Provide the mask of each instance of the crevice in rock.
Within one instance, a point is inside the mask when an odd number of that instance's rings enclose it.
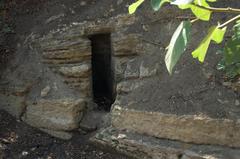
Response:
[[[91,40],[92,50],[92,79],[93,95],[93,99],[96,104],[97,104],[99,109],[104,109],[102,110],[110,111],[112,103],[114,102],[115,98],[114,77],[114,75],[112,65],[112,57],[111,40],[111,36],[110,32],[105,34],[100,34],[92,35],[89,39]]]
[[[178,159],[182,159],[183,158],[183,154],[179,154],[178,157]]]
[[[21,113],[19,117],[20,121],[23,121],[24,115],[26,114],[27,110],[27,104],[25,103],[23,103],[24,106]]]

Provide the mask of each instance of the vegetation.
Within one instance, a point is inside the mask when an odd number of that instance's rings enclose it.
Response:
[[[151,0],[151,5],[154,10],[157,11],[166,3],[168,3],[171,5],[176,5],[180,9],[184,10],[189,9],[194,14],[196,18],[182,21],[174,33],[172,37],[169,45],[167,48],[167,52],[165,58],[165,62],[168,70],[171,75],[174,67],[183,53],[184,53],[191,38],[192,24],[197,21],[210,21],[212,14],[217,12],[224,13],[233,13],[238,14],[224,23],[217,22],[219,23],[209,28],[208,33],[198,46],[192,53],[193,58],[197,58],[200,62],[204,62],[207,51],[211,42],[219,44],[223,42],[224,36],[227,30],[227,26],[231,23],[236,23],[233,27],[233,34],[231,38],[225,43],[225,46],[222,52],[222,59],[219,63],[217,69],[225,71],[228,77],[233,78],[240,75],[240,13],[240,9],[230,8],[219,8],[211,7],[210,4],[218,0]],[[136,10],[145,0],[138,0],[138,1],[129,6],[129,13],[133,14]]]

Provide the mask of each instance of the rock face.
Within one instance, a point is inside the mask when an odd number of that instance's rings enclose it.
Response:
[[[6,81],[11,84],[0,91],[0,98],[2,102],[1,108],[5,109],[13,115],[21,119],[30,125],[38,128],[56,137],[67,139],[72,138],[69,132],[79,128],[79,126],[92,127],[85,122],[80,125],[85,109],[93,110],[93,101],[92,78],[92,49],[90,36],[96,34],[111,33],[112,42],[110,48],[112,48],[112,56],[116,56],[116,62],[124,56],[128,58],[139,54],[141,45],[139,34],[125,34],[126,29],[137,21],[136,17],[125,14],[119,14],[116,16],[107,18],[102,18],[81,22],[71,22],[71,25],[67,25],[63,28],[52,31],[47,30],[47,34],[39,37],[33,34],[29,35],[26,40],[24,45],[20,45],[20,51],[26,52],[21,46],[29,45],[31,56],[25,59],[19,57],[20,60],[15,62],[22,66],[14,73],[8,70],[6,74]],[[64,18],[66,14],[58,14],[62,16],[52,16],[44,23],[47,25],[56,21]],[[15,86],[16,81],[12,80],[18,77],[19,83],[27,84],[31,83],[31,87],[24,87],[18,90]],[[26,71],[30,68],[36,68],[32,70]],[[13,85],[13,89],[9,88]],[[115,62],[112,62],[113,67]]]
[[[120,152],[126,154],[135,158],[144,159],[238,159],[240,154],[240,149],[233,149],[225,147],[210,145],[199,145],[171,140],[168,140],[150,137],[151,136],[142,135],[135,133],[124,131],[120,131],[110,127],[106,129],[100,131],[96,136],[90,139],[95,143],[109,147],[114,148]]]
[[[199,148],[200,144],[219,145],[227,147],[240,147],[240,117],[239,96],[232,90],[221,84],[221,79],[215,69],[219,59],[214,54],[218,48],[214,46],[209,49],[209,53],[203,66],[192,60],[189,50],[193,50],[195,45],[205,34],[198,29],[210,27],[205,23],[192,28],[194,45],[190,45],[175,68],[172,76],[168,75],[164,62],[165,50],[173,33],[179,24],[178,19],[184,15],[175,9],[167,7],[158,12],[154,13],[147,7],[143,7],[143,14],[128,15],[124,9],[129,3],[124,1],[118,2],[112,0],[80,3],[77,5],[75,1],[70,0],[56,3],[57,6],[51,5],[45,7],[53,7],[58,11],[60,7],[66,9],[56,14],[47,13],[38,15],[41,17],[47,14],[49,18],[42,20],[35,20],[36,24],[42,23],[43,26],[30,29],[29,36],[20,39],[15,57],[1,77],[4,82],[0,82],[0,107],[33,126],[56,137],[67,139],[71,138],[73,130],[93,131],[101,124],[97,117],[102,115],[90,112],[96,108],[93,103],[94,101],[93,74],[94,41],[92,37],[101,34],[108,35],[109,45],[103,48],[108,48],[107,54],[111,56],[107,62],[108,70],[99,70],[107,74],[111,80],[107,81],[109,88],[113,89],[109,96],[113,96],[114,103],[111,108],[111,125],[120,132],[127,130],[127,134],[110,134],[113,132],[106,132],[111,137],[102,140],[97,137],[103,145],[110,141],[112,147],[131,154],[138,153],[136,157],[160,159],[164,158],[179,159],[207,159],[206,155],[212,155],[212,153],[201,153]],[[146,141],[141,142],[140,138],[145,135],[155,138],[163,138],[167,140],[179,140],[175,142],[168,142],[160,141],[155,144],[150,144]],[[184,144],[193,143],[193,147],[199,151],[191,149],[191,153],[185,152]],[[137,142],[128,137],[133,132],[140,136]],[[228,0],[226,4],[236,6],[239,2]],[[218,159],[231,159],[220,156],[212,156]],[[95,8],[89,11],[88,7]],[[162,142],[171,145],[162,145]],[[175,148],[174,144],[181,145]],[[232,149],[227,148],[231,154]],[[45,10],[55,10],[50,8]],[[109,6],[113,9],[108,10]]]
[[[39,102],[30,104],[28,106],[26,112],[23,117],[23,120],[29,124],[35,127],[52,130],[59,131],[69,131],[78,128],[79,123],[82,117],[84,108],[85,108],[86,104],[83,100],[79,99],[80,100],[68,99],[61,99],[59,100],[40,100]]]
[[[55,131],[53,130],[40,128],[40,130],[53,136],[57,138],[63,139],[64,140],[68,140],[72,138],[72,133],[71,132],[59,131]]]
[[[240,125],[239,121],[230,120],[224,119],[214,119],[206,117],[186,115],[180,115],[166,114],[159,112],[139,111],[126,109],[116,106],[115,107],[112,113],[112,122],[113,126],[121,130],[125,129],[144,134],[161,138],[165,138],[169,139],[178,140],[191,143],[204,144],[223,145],[233,147],[240,147],[240,138],[239,134],[240,130]]]
[[[115,56],[125,56],[134,55],[138,54],[141,50],[141,46],[142,42],[141,41],[141,36],[140,38],[139,34],[130,34],[126,35],[122,35],[122,37],[113,37],[113,52]]]
[[[31,85],[28,84],[24,85],[10,85],[6,84],[5,86],[0,89],[0,94],[1,108],[4,109],[9,112],[9,113],[17,118],[21,118],[20,117],[24,111],[26,107],[26,102],[25,97],[26,99],[26,94],[28,93],[30,88],[31,88]]]

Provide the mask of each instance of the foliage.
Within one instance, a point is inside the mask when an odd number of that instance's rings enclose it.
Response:
[[[204,21],[210,21],[211,17],[214,12],[231,13],[237,13],[238,15],[233,18],[222,24],[218,23],[218,24],[209,28],[208,33],[198,46],[192,53],[193,58],[197,58],[200,62],[204,62],[205,57],[210,44],[213,41],[218,44],[222,42],[225,34],[227,30],[227,25],[239,19],[240,19],[240,9],[226,8],[215,8],[210,6],[211,2],[215,2],[218,0],[151,0],[151,5],[154,11],[158,11],[166,3],[178,6],[178,8],[184,10],[189,9],[194,14],[196,18],[192,20],[184,21],[180,24],[174,33],[167,49],[168,50],[165,58],[165,62],[168,70],[171,75],[174,67],[182,54],[183,54],[187,47],[187,45],[191,36],[191,31],[192,23],[199,20]],[[240,74],[240,20],[234,27],[234,34],[230,40],[226,44],[224,49],[223,58],[219,65],[219,69],[226,71],[228,76],[234,77]],[[136,10],[145,0],[138,0],[138,1],[129,6],[129,13],[133,14]]]
[[[219,62],[218,67],[219,70],[223,70],[225,71],[227,76],[231,78],[233,78],[238,75],[240,75],[240,21],[237,21],[233,28],[233,35],[225,45],[223,53],[223,59]]]
[[[185,51],[186,47],[187,44],[190,38],[190,35],[191,25],[190,21],[183,21],[179,26],[173,35],[173,36],[170,43],[168,47],[168,50],[165,59],[167,68],[170,73],[171,73],[173,68],[179,59],[182,53]]]

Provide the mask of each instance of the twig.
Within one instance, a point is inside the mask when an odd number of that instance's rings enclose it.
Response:
[[[222,24],[217,27],[222,28],[226,26],[230,23],[236,21],[234,20],[240,19],[240,14],[236,16]]]
[[[238,13],[239,14],[240,13],[240,9],[227,7],[228,8],[222,8],[208,7],[198,5],[194,4],[196,6],[203,9],[206,9],[213,12],[229,13]]]
[[[194,19],[189,22],[193,23],[199,20],[198,18]]]

